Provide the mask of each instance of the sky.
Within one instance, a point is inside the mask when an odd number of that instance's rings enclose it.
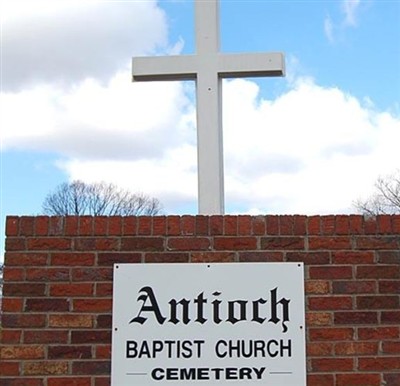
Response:
[[[6,215],[40,215],[43,198],[60,184],[78,179],[87,182],[107,181],[130,190],[158,198],[163,206],[163,214],[197,214],[197,165],[195,85],[191,82],[131,83],[131,57],[194,53],[194,2],[187,0],[100,1],[96,0],[1,0],[1,95],[0,106],[1,146],[1,259],[4,249],[4,224]],[[231,79],[223,82],[223,127],[225,182],[225,205],[227,214],[346,214],[355,212],[353,201],[371,196],[377,177],[394,173],[400,164],[400,0],[220,0],[220,30],[221,52],[284,52],[286,62],[286,76],[281,78]]]

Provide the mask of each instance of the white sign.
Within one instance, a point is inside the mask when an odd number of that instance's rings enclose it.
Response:
[[[165,385],[174,386],[197,385],[221,385],[306,386],[304,298],[304,276],[302,263],[218,263],[214,264],[118,264],[114,266],[112,365],[112,386],[128,386]]]

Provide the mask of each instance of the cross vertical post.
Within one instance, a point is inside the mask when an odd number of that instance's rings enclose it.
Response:
[[[133,58],[132,67],[132,81],[181,80],[196,80],[196,86],[198,157],[198,205],[200,214],[224,214],[224,186],[222,124],[222,78],[284,76],[284,58],[282,53],[225,54],[219,53],[219,5],[218,0],[195,0],[196,51],[195,55],[188,55],[157,57],[147,57]]]

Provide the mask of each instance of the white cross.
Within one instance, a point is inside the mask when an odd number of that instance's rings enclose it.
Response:
[[[219,52],[219,7],[218,0],[195,0],[196,54],[190,55],[155,57],[145,57],[133,58],[132,81],[184,80],[196,80],[197,121],[198,171],[198,197],[200,214],[224,214],[223,152],[222,139],[222,78],[284,76],[284,58],[282,53],[223,54]]]

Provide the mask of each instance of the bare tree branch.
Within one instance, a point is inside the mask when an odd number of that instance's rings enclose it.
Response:
[[[71,215],[86,215],[99,216],[106,215],[110,216],[115,215],[156,215],[160,213],[162,208],[160,201],[142,194],[135,194],[127,190],[121,189],[115,185],[103,182],[90,184],[87,184],[81,181],[74,181],[70,183],[64,183],[57,187],[53,193],[49,193],[43,202],[42,209],[45,214],[52,215],[60,215],[64,216]]]
[[[375,184],[376,191],[372,196],[365,200],[360,199],[354,202],[353,205],[358,212],[369,215],[390,214],[400,214],[400,168],[394,174],[378,178]]]

